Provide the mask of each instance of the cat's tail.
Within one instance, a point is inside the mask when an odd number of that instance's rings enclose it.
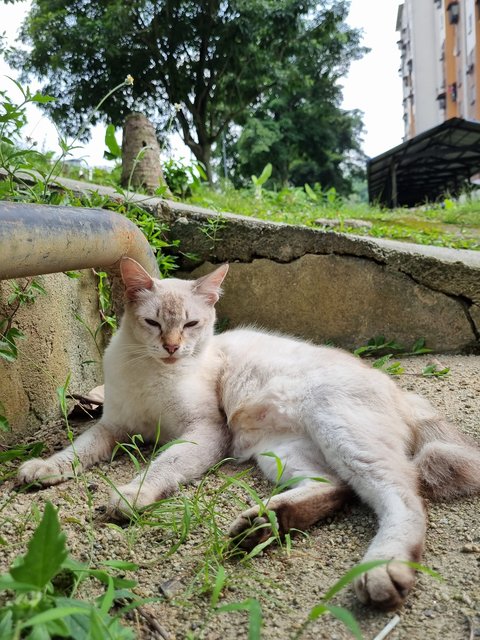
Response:
[[[461,433],[443,417],[439,415],[428,401],[414,394],[408,393],[406,399],[409,405],[408,420],[412,429],[414,443],[413,450],[413,460],[416,465],[422,487],[426,494],[435,499],[449,499],[459,496],[480,492],[480,449],[472,439]]]

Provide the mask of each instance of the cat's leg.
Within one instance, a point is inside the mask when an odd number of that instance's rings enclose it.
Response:
[[[272,443],[269,447],[281,462],[283,469],[280,484],[287,483],[296,477],[300,482],[291,483],[291,488],[273,496],[266,500],[264,509],[259,504],[243,512],[231,525],[229,535],[234,538],[237,545],[243,549],[249,550],[272,535],[272,526],[266,510],[274,513],[279,535],[282,537],[292,529],[304,530],[341,508],[352,492],[324,462],[322,454],[308,438],[296,437],[284,437]],[[255,458],[258,465],[270,480],[275,481],[278,473],[276,459],[258,454]]]
[[[221,424],[213,424],[209,422],[200,422],[179,437],[180,442],[172,445],[162,451],[149,465],[146,470],[133,479],[130,483],[116,487],[111,493],[111,499],[108,508],[109,514],[122,517],[131,515],[134,511],[147,506],[176,492],[181,484],[185,484],[203,475],[208,469],[221,460],[228,454],[230,438],[225,426]]]
[[[109,458],[117,442],[124,434],[118,430],[112,429],[100,420],[99,422],[80,435],[70,446],[46,459],[34,458],[23,463],[20,467],[18,473],[18,481],[25,484],[34,483],[40,483],[46,486],[57,484],[99,461]]]
[[[423,553],[426,524],[426,518],[423,502],[418,494],[416,477],[411,469],[393,469],[396,464],[395,459],[391,459],[383,464],[372,464],[372,476],[356,482],[355,488],[360,497],[375,510],[379,523],[378,530],[365,555],[363,561],[380,560],[389,560],[388,564],[372,569],[357,579],[354,585],[357,596],[365,604],[371,604],[387,610],[397,608],[402,604],[415,582],[415,570],[405,562],[419,563]],[[387,478],[385,482],[378,482],[375,476],[379,469],[381,475],[385,474]]]
[[[265,510],[274,512],[279,536],[284,537],[291,529],[305,530],[322,519],[327,517],[342,507],[346,500],[352,495],[352,491],[344,484],[323,483],[312,481],[302,483],[294,488],[273,496],[265,502],[264,514],[261,513],[261,507],[257,505],[243,512],[231,525],[229,529],[229,536],[236,539],[237,546],[247,551],[251,549],[271,536],[273,532],[270,520]]]
[[[326,428],[324,418],[317,428],[317,437],[329,462],[341,478],[352,487],[362,500],[374,509],[379,521],[378,530],[365,555],[364,561],[379,560],[389,560],[388,564],[377,567],[365,573],[355,581],[354,586],[358,598],[365,604],[369,603],[384,609],[394,609],[401,605],[415,582],[415,570],[405,562],[419,562],[423,551],[426,526],[426,517],[423,502],[419,495],[417,474],[413,462],[409,460],[403,450],[402,443],[389,437],[392,431],[372,413],[368,415],[368,421],[364,421],[360,411],[355,416],[357,423],[353,425],[338,421]]]

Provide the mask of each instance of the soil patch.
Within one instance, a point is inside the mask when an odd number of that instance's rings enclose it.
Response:
[[[249,468],[228,463],[204,482],[184,489],[183,495],[189,497],[199,509],[192,516],[192,527],[185,541],[172,553],[172,546],[181,538],[181,526],[177,532],[158,519],[121,528],[102,519],[101,506],[107,502],[110,482],[125,483],[135,472],[131,459],[124,456],[87,471],[82,478],[34,493],[14,492],[14,480],[8,480],[1,489],[0,534],[7,544],[1,548],[1,570],[5,571],[13,558],[22,552],[36,525],[33,506],[42,511],[47,499],[59,508],[59,514],[72,556],[96,566],[105,560],[120,559],[136,562],[140,568],[130,576],[138,580],[137,594],[156,600],[145,607],[152,619],[134,615],[126,622],[135,628],[138,638],[154,638],[240,640],[248,638],[248,615],[243,612],[216,613],[210,605],[216,566],[211,550],[223,540],[214,541],[208,517],[214,501],[217,523],[222,535],[249,497],[239,485],[220,492],[226,478]],[[296,535],[291,549],[270,547],[247,563],[236,560],[225,560],[226,581],[218,605],[256,598],[261,605],[263,618],[262,639],[294,639],[308,613],[330,586],[361,558],[376,529],[375,517],[362,504],[350,504],[335,516],[311,529],[306,536]],[[480,496],[449,503],[427,504],[429,523],[424,564],[441,573],[442,581],[421,574],[404,608],[399,612],[400,622],[389,635],[389,639],[421,640],[441,637],[458,640],[480,636]],[[418,374],[430,359],[426,356],[402,360],[407,372],[398,379],[400,385],[425,395],[460,428],[480,441],[480,356],[444,356],[441,363],[451,368],[450,377],[422,379]],[[359,604],[350,589],[345,588],[333,602],[348,608],[358,620],[365,638],[374,639],[394,615],[373,611]],[[341,623],[329,616],[323,616],[307,628],[301,637],[306,640],[343,640],[352,637]],[[49,452],[66,444],[65,428],[58,424],[41,426],[30,438],[44,442]],[[270,488],[254,469],[243,478],[262,496],[269,495]],[[81,595],[88,597],[95,595],[93,584],[86,582]],[[183,503],[180,495],[173,504],[181,516]],[[93,496],[93,505],[89,504],[89,494]]]

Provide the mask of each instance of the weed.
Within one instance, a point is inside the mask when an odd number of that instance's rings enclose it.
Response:
[[[254,197],[257,199],[261,199],[262,195],[262,189],[263,185],[267,182],[270,177],[272,173],[272,164],[268,163],[263,169],[261,173],[258,177],[254,175],[251,176],[251,180],[253,184],[254,190]]]
[[[400,375],[404,373],[404,369],[399,362],[391,362],[392,354],[387,354],[375,360],[372,364],[373,367],[380,369],[393,376],[396,375]]]
[[[226,226],[227,222],[225,218],[221,213],[216,216],[208,219],[200,228],[201,233],[210,241],[209,251],[213,251],[216,245],[222,238],[218,235],[221,230]]]
[[[450,367],[443,367],[439,368],[437,364],[433,363],[423,368],[422,373],[423,377],[444,377],[448,375],[450,371]]]
[[[426,347],[426,343],[424,338],[419,338],[409,350],[394,340],[387,341],[384,336],[378,336],[369,340],[367,344],[360,347],[354,350],[354,354],[360,357],[369,357],[375,355],[384,354],[372,362],[372,367],[380,369],[393,376],[403,375],[406,372],[400,362],[392,362],[393,355],[400,357],[416,356],[431,353],[431,349]],[[431,363],[423,368],[420,375],[427,377],[443,377],[449,374],[450,369],[447,367],[439,366],[435,363]]]
[[[0,483],[2,483],[16,475],[19,463],[21,463],[32,457],[38,457],[44,449],[43,443],[39,442],[33,442],[35,443],[23,444],[19,444],[11,447],[1,446],[0,444]]]
[[[131,590],[136,582],[112,575],[111,569],[130,570],[138,568],[131,563],[111,563],[103,569],[92,569],[70,558],[66,545],[66,536],[61,530],[57,512],[51,503],[47,502],[42,517],[29,542],[26,554],[16,559],[7,573],[0,575],[0,589],[5,592],[0,609],[0,637],[10,640],[63,637],[102,640],[109,638],[120,640],[133,638],[133,632],[120,624],[120,619],[128,609],[143,604]],[[92,603],[79,600],[72,597],[82,581],[87,578],[95,578],[106,586],[105,592]],[[129,601],[129,606],[122,611],[110,613],[119,601]]]
[[[202,180],[206,181],[207,177],[203,167],[200,163],[186,164],[184,162],[170,158],[164,162],[163,167],[164,177],[173,196],[182,199],[189,197],[200,187]]]

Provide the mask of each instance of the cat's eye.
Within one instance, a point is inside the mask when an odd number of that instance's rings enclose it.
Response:
[[[147,318],[145,318],[145,322],[150,325],[150,326],[160,328],[161,330],[161,326],[159,322],[155,320]]]
[[[198,321],[194,320],[192,321],[190,321],[184,324],[184,328],[188,328],[193,327],[197,325],[198,325]]]

